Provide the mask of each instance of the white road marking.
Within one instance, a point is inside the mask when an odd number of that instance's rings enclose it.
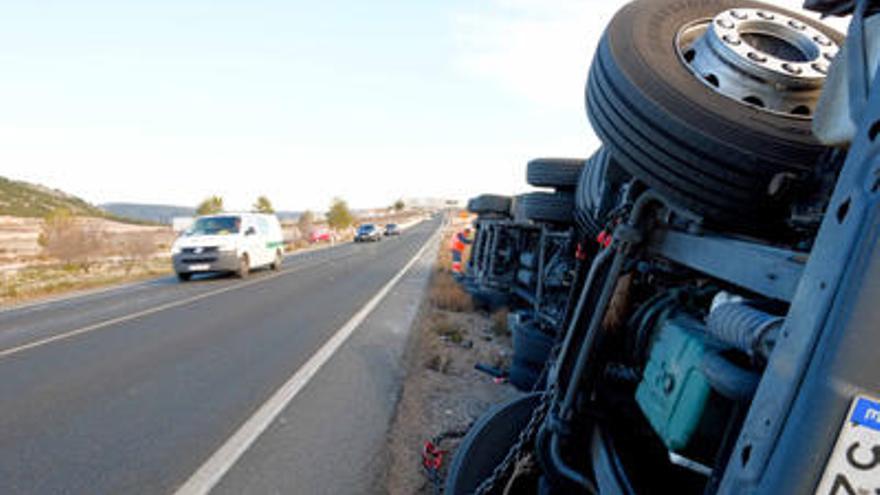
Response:
[[[64,340],[120,323],[146,316],[169,309],[185,305],[208,297],[243,288],[281,276],[297,272],[307,268],[312,268],[336,262],[340,259],[333,258],[315,264],[298,266],[285,270],[238,283],[203,293],[184,299],[163,304],[133,313],[103,321],[90,325],[6,349],[0,350],[0,359],[34,348],[58,341]]]
[[[310,380],[343,344],[378,305],[391,289],[422,256],[435,240],[440,231],[438,228],[429,238],[412,259],[362,307],[302,366],[249,418],[241,425],[235,433],[196,470],[185,483],[178,488],[174,495],[207,495],[223,477],[300,391],[307,385]]]

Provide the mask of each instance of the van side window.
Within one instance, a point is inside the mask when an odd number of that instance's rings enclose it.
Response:
[[[269,233],[269,227],[268,223],[266,219],[262,217],[257,217],[258,230],[261,235],[268,235]]]

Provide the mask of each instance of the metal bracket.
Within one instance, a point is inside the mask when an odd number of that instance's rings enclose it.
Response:
[[[806,253],[801,253],[750,242],[718,236],[701,236],[668,230],[656,230],[652,234],[647,247],[649,252],[706,274],[729,282],[751,291],[776,300],[791,301],[795,293],[807,259]]]

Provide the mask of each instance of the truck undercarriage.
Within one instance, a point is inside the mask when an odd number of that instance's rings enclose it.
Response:
[[[860,431],[861,444],[848,431],[858,407],[880,409],[880,333],[880,263],[877,246],[880,224],[880,84],[876,78],[876,4],[823,5],[837,13],[856,8],[847,39],[807,17],[757,2],[715,0],[694,5],[664,0],[640,0],[627,5],[611,21],[594,58],[586,93],[588,115],[604,146],[587,160],[536,160],[529,164],[529,184],[554,190],[501,199],[474,198],[469,208],[478,215],[474,248],[461,283],[487,306],[509,304],[515,348],[510,381],[527,394],[491,412],[473,427],[455,457],[445,488],[450,493],[880,493],[880,437]],[[850,136],[829,138],[828,115],[835,112],[855,123]],[[845,100],[833,97],[843,84],[848,91]]]

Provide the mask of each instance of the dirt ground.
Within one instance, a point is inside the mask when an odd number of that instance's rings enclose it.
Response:
[[[475,364],[482,363],[501,368],[506,367],[510,358],[511,340],[506,328],[506,310],[491,315],[474,311],[469,297],[454,281],[451,276],[449,251],[445,248],[452,233],[465,225],[462,220],[451,225],[446,231],[429,290],[420,310],[406,355],[408,372],[389,437],[390,459],[386,490],[392,494],[427,494],[435,492],[421,465],[421,454],[425,441],[446,435],[437,446],[446,452],[441,473],[443,477],[462,435],[474,421],[493,405],[519,394],[509,384],[498,382],[487,374],[474,369]]]
[[[55,261],[48,259],[42,253],[38,240],[40,236],[43,220],[39,218],[0,216],[0,272],[10,272],[41,265],[51,264]],[[106,252],[100,254],[105,257],[121,256],[125,243],[145,238],[156,247],[157,252],[168,249],[175,236],[170,227],[127,224],[99,218],[82,217],[77,220],[84,225],[87,230],[99,233],[100,237],[106,241]]]

